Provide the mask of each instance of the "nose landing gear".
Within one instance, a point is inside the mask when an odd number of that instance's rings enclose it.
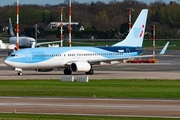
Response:
[[[21,76],[23,75],[22,70],[21,68],[15,68],[15,71],[18,71],[18,75]]]

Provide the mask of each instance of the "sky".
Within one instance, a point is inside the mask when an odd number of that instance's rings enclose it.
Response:
[[[36,4],[41,5],[48,4],[55,5],[60,3],[64,3],[64,0],[19,0],[19,3],[22,4]],[[13,5],[17,0],[0,0],[0,6],[9,5]],[[106,3],[108,3],[112,0],[74,0],[77,1],[81,3],[91,3],[92,1],[94,2],[98,1],[102,1]],[[141,2],[146,2],[148,4],[152,2],[159,1],[157,0],[137,0]],[[171,0],[161,0],[168,4],[170,1],[173,1]],[[121,0],[116,0],[119,1],[123,1]],[[172,0],[175,1],[179,1],[177,0]],[[72,1],[74,1],[72,0],[70,0]]]

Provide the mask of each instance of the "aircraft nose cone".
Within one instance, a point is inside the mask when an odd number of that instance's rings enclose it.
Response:
[[[12,62],[10,62],[10,61],[5,59],[4,62],[6,65],[11,66],[12,66]]]
[[[4,62],[7,66],[8,64],[8,60],[5,59]]]

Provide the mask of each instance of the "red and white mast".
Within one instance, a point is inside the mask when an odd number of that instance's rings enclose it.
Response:
[[[61,31],[60,36],[61,48],[63,45],[63,40],[62,42],[63,34],[63,22],[62,24],[63,18],[63,8],[65,7],[60,7],[61,20],[60,23]]]
[[[16,29],[16,34],[17,38],[16,45],[16,50],[19,50],[19,0],[17,0],[16,11],[17,18]]]
[[[135,10],[132,8],[128,8],[129,21],[128,25],[129,27],[129,32],[131,30],[132,26],[132,20],[131,22],[132,16],[131,18],[132,14],[132,10],[133,11]]]
[[[71,4],[71,0],[69,0],[69,40],[68,45],[70,48],[72,44],[71,41],[71,16],[72,14],[71,11],[72,13],[71,9],[72,11]]]
[[[152,33],[153,45],[153,58],[151,59],[155,60],[155,49],[156,49],[155,45],[156,33],[155,35],[156,27],[155,25],[150,26],[152,27]]]

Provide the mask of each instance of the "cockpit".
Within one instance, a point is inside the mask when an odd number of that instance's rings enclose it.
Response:
[[[18,54],[10,54],[10,57],[20,57],[20,55]]]

